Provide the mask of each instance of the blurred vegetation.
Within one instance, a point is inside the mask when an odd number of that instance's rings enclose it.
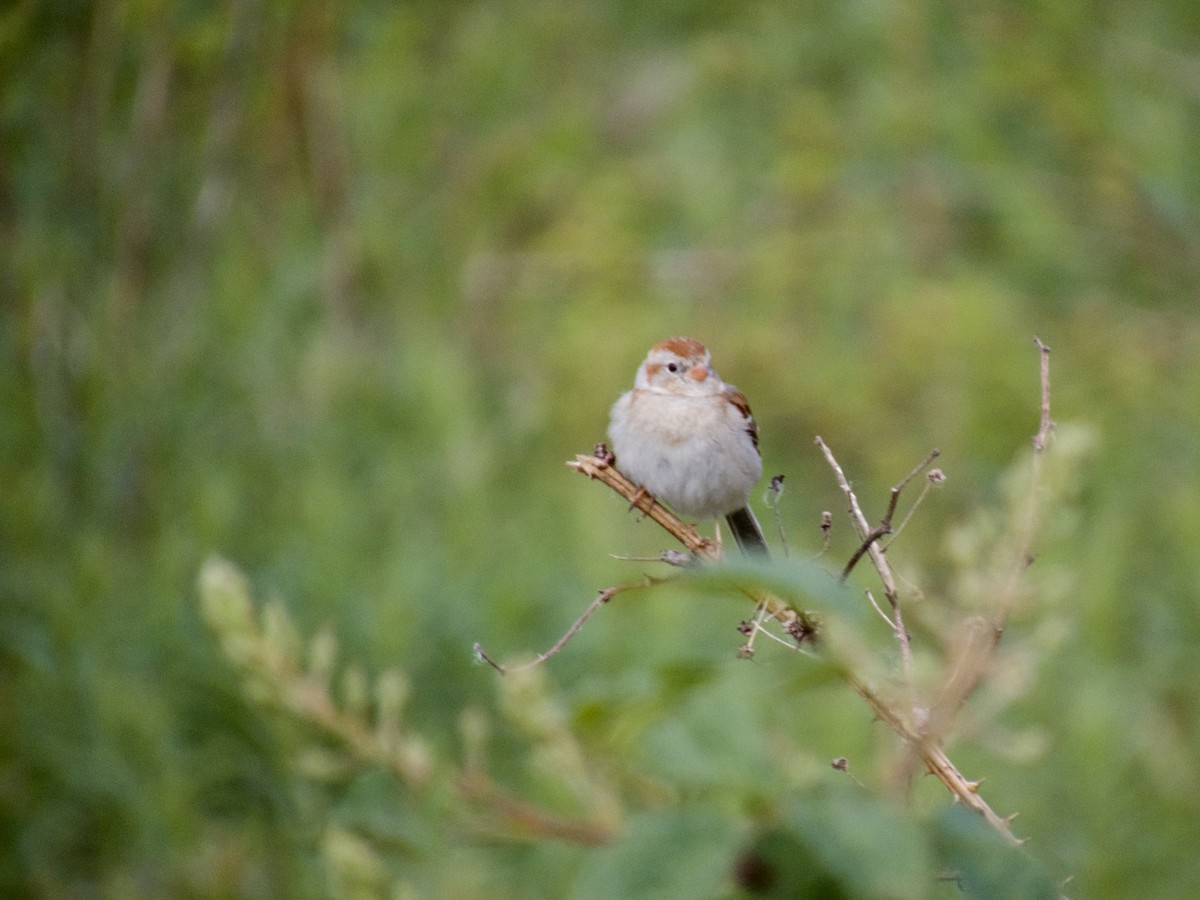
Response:
[[[0,843],[0,894],[37,897],[718,896],[755,889],[781,896],[927,896],[929,878],[951,868],[988,896],[1032,896],[1048,878],[1080,897],[1177,896],[1200,881],[1194,834],[1200,807],[1200,602],[1200,304],[1200,21],[1191,2],[895,3],[168,3],[11,3],[0,15]],[[1054,414],[1073,449],[1059,468],[1023,611],[1005,636],[1004,696],[959,735],[952,757],[1029,841],[1016,864],[924,778],[903,808],[881,793],[894,742],[847,687],[819,665],[765,644],[753,663],[735,659],[744,602],[680,588],[615,599],[537,677],[516,681],[470,663],[474,640],[503,657],[544,650],[601,588],[648,568],[608,557],[661,550],[661,534],[561,464],[603,438],[607,412],[651,342],[681,332],[712,345],[718,370],[753,399],[768,472],[788,475],[781,515],[795,553],[818,549],[820,510],[835,511],[831,567],[854,549],[835,484],[811,442],[823,434],[877,517],[891,485],[936,445],[949,481],[926,501],[892,552],[893,563],[923,594],[912,623],[918,647],[959,617],[1003,527],[1006,498],[1037,425],[1036,333],[1054,348]],[[411,770],[354,756],[236,665],[261,603],[277,672],[316,665],[333,684],[350,728],[383,728]],[[607,843],[509,833],[485,816],[511,800],[608,825]],[[213,552],[236,561],[234,619],[211,631],[198,606],[197,574]],[[481,758],[492,782],[458,782]],[[862,789],[828,766],[845,756]]]

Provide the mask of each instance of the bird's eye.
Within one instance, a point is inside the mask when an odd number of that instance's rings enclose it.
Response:
[[[675,362],[670,362],[667,366],[668,371],[674,373],[678,371],[679,367]]]

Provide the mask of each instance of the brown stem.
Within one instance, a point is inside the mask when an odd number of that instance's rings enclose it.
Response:
[[[895,633],[900,649],[906,682],[911,674],[912,664],[909,635],[904,625],[896,582],[885,553],[878,543],[878,538],[887,532],[871,528],[855,494],[839,463],[821,437],[817,436],[815,441],[834,473],[839,486],[847,498],[850,515],[860,536],[863,540],[860,550],[852,560],[856,562],[864,552],[869,554],[884,586],[884,592],[891,607]],[[936,457],[938,451],[934,451],[902,481],[893,490],[893,498],[905,484]],[[843,579],[849,575],[850,564],[843,573]],[[894,500],[889,509],[889,514],[894,508]],[[891,529],[890,524],[879,527]]]
[[[962,776],[937,741],[911,723],[916,711],[902,714],[851,673],[843,672],[847,682],[867,703],[878,718],[887,724],[946,787],[957,800],[978,813],[1010,843],[1021,843],[1012,833],[1007,819],[998,816],[978,793],[978,784]],[[719,551],[647,496],[638,496],[639,488],[622,475],[603,456],[578,456],[567,464],[578,471],[604,483],[643,511],[702,558],[709,560],[719,557]],[[754,603],[776,618],[799,644],[815,635],[816,625],[808,614],[797,611],[784,601],[769,592],[748,588],[743,591]],[[907,677],[911,664],[907,635],[903,627],[894,579],[885,557],[873,541],[868,550],[882,579],[894,612],[897,637],[901,644]],[[818,437],[817,442],[825,454],[850,502],[852,513],[862,535],[871,531],[842,470],[824,442]],[[919,471],[932,460],[932,456],[913,472]],[[908,478],[897,486],[903,487]]]
[[[1036,337],[1035,342],[1040,352],[1041,417],[1038,431],[1033,439],[1034,451],[1022,519],[1013,557],[1003,583],[998,586],[992,611],[964,640],[957,655],[948,669],[950,674],[939,690],[931,709],[928,733],[935,737],[943,733],[976,687],[990,665],[1017,599],[1021,578],[1033,560],[1032,549],[1038,526],[1038,500],[1044,451],[1054,424],[1050,416],[1050,396],[1049,347]]]

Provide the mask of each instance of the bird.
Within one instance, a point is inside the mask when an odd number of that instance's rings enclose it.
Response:
[[[616,466],[635,483],[680,515],[706,521],[724,517],[743,555],[767,554],[767,547],[762,530],[747,502],[750,492],[763,474],[757,427],[745,396],[737,388],[722,381],[712,367],[710,351],[700,342],[689,337],[671,337],[654,345],[638,368],[633,389],[622,395],[611,409],[608,433]]]

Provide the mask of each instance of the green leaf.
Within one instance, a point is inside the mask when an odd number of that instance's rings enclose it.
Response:
[[[783,824],[763,835],[739,863],[739,875],[745,887],[758,890],[754,896],[798,898],[870,897],[891,900],[917,900],[928,897],[936,882],[929,846],[917,824],[891,804],[869,796],[856,787],[828,785],[795,802]]]
[[[733,819],[709,811],[681,810],[662,814],[648,813],[630,818],[620,842],[593,855],[579,877],[571,894],[577,900],[610,900],[617,897],[634,897],[644,900],[717,897],[725,894],[733,866],[740,830]]]
[[[1058,896],[1057,888],[1040,865],[1022,849],[1008,845],[976,815],[962,807],[954,806],[948,808],[936,823],[934,839],[940,865],[948,874],[953,875],[964,896],[1000,900],[1041,900],[1052,900]]]
[[[756,686],[758,675],[751,667],[742,665],[729,667],[720,679],[690,691],[682,701],[663,711],[657,722],[648,731],[643,744],[644,767],[675,784],[691,787],[723,787],[731,790],[751,785],[769,787],[776,774],[765,743],[765,730],[759,705],[746,701]]]

